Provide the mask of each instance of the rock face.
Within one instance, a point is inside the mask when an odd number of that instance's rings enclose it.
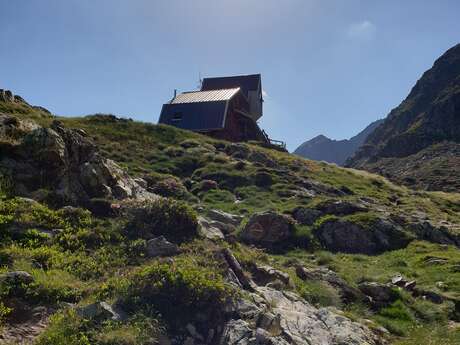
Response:
[[[370,134],[362,146],[345,165],[364,169],[382,174],[398,182],[415,187],[433,190],[459,191],[460,185],[457,178],[460,173],[460,53],[460,43],[450,49],[437,60],[431,69],[424,73],[405,100],[396,108],[392,110],[383,123]]]
[[[148,198],[154,196],[142,187],[114,162],[101,156],[91,141],[82,130],[75,130],[64,128],[58,121],[54,121],[50,128],[44,128],[36,125],[32,125],[8,116],[0,116],[0,133],[16,133],[15,140],[10,140],[5,146],[4,154],[0,160],[0,168],[9,175],[14,176],[14,186],[16,194],[26,196],[36,196],[37,191],[45,189],[52,192],[54,202],[65,204],[88,205],[92,198],[118,199],[142,197]]]
[[[341,140],[334,140],[322,135],[316,137],[301,144],[293,153],[312,160],[324,161],[341,165],[343,165],[347,159],[351,157],[355,152],[364,142],[368,135],[384,121],[382,120],[377,120],[366,127],[365,129],[355,136],[349,139]]]
[[[14,95],[10,90],[0,89],[0,102],[20,103],[21,103],[28,106],[30,105],[21,97],[17,95]]]
[[[345,344],[368,345],[375,345],[384,343],[375,334],[366,327],[343,316],[327,308],[318,309],[309,304],[293,293],[283,292],[267,287],[259,287],[256,292],[250,294],[249,300],[239,302],[234,305],[234,317],[226,323],[221,339],[220,344],[236,345],[253,344],[276,344],[317,345],[341,345]]]
[[[316,210],[319,210],[323,214],[329,214],[339,216],[343,216],[353,214],[359,212],[367,211],[366,207],[357,203],[345,200],[328,200],[323,202],[316,206]]]
[[[378,308],[386,306],[390,304],[395,301],[399,297],[396,291],[389,285],[376,283],[377,282],[364,282],[359,284],[359,288],[365,295],[369,297],[369,301],[374,307]]]
[[[315,232],[315,234],[323,246],[329,250],[336,252],[374,254],[380,253],[384,251],[404,248],[414,238],[408,234],[399,226],[389,221],[382,219],[377,219],[367,224],[357,224],[346,220],[336,219],[331,219],[323,223]]]
[[[219,222],[214,222],[210,221],[205,218],[200,216],[199,218],[198,216],[198,226],[199,224],[198,233],[199,233],[201,237],[206,238],[212,240],[219,240],[224,239],[224,235],[220,228],[221,227]]]
[[[276,213],[276,212],[269,211],[267,212],[257,213],[251,216],[241,234],[241,238],[244,242],[258,244],[269,248],[273,248],[281,245],[292,237],[294,230],[293,220],[287,216]]]
[[[152,239],[147,242],[147,253],[149,257],[168,256],[175,255],[179,253],[179,249],[177,245],[170,242],[166,240],[165,236],[159,236],[159,237]]]
[[[22,271],[11,271],[13,272],[9,272],[1,274],[0,275],[0,282],[2,282],[6,283],[10,285],[22,285],[22,284],[26,285],[31,283],[35,280],[34,279],[28,272]]]
[[[77,308],[76,311],[79,316],[86,319],[94,319],[105,320],[110,319],[116,321],[124,321],[127,317],[126,313],[117,306],[115,305],[111,305],[105,302],[95,302],[97,303],[90,304],[86,306]]]
[[[265,265],[260,265],[254,264],[250,269],[252,274],[252,278],[256,284],[260,286],[273,285],[279,285],[286,288],[290,283],[290,278],[288,274],[284,272],[277,270],[271,266]]]
[[[323,212],[314,209],[303,207],[297,207],[297,208],[293,210],[292,215],[295,220],[300,224],[305,225],[313,225],[316,220],[321,217],[322,213]]]
[[[22,109],[27,109],[28,108],[33,111],[34,110],[38,112],[38,114],[42,115],[49,116],[51,115],[50,111],[49,111],[43,107],[37,106],[33,106],[26,102],[22,97],[18,95],[14,95],[12,91],[3,89],[0,89],[0,102],[4,103],[8,105],[14,105],[22,107]]]

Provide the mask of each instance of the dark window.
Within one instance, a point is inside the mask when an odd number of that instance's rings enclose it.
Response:
[[[171,119],[171,121],[176,122],[178,122],[182,120],[182,113],[177,113],[173,114],[173,115]]]

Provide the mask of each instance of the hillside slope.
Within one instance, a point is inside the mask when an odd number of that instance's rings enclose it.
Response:
[[[364,169],[382,174],[394,180],[414,187],[434,190],[459,191],[458,175],[460,176],[459,152],[460,134],[460,44],[450,49],[438,59],[430,70],[426,71],[413,88],[405,100],[396,108],[392,110],[385,120],[367,139],[364,144],[348,162],[347,166]]]
[[[301,144],[293,153],[302,157],[313,160],[324,161],[331,163],[335,163],[342,166],[356,151],[364,142],[367,137],[383,120],[376,120],[359,133],[351,138],[343,140],[335,140],[328,138],[323,135],[320,135]]]
[[[1,103],[0,130],[0,342],[11,343],[26,341],[40,345],[231,344],[295,344],[299,345],[384,344],[418,345],[424,342],[447,345],[459,344],[460,331],[456,325],[460,318],[460,195],[452,193],[418,192],[394,184],[377,175],[310,160],[251,144],[237,144],[218,140],[168,126],[147,124],[103,114],[74,118],[56,117],[10,101]]]

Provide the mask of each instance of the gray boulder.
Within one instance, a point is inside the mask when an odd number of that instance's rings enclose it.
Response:
[[[179,253],[179,249],[177,245],[170,242],[166,240],[165,236],[161,236],[148,240],[147,245],[147,253],[149,257],[167,256],[171,256],[175,255]]]
[[[111,305],[105,302],[96,302],[83,307],[80,307],[76,309],[77,314],[81,317],[85,319],[93,319],[106,320],[110,319],[116,321],[123,321],[127,319],[126,313],[116,305]]]
[[[239,225],[241,222],[243,218],[242,216],[231,214],[220,210],[212,209],[207,212],[206,216],[210,219],[214,221],[220,222],[224,224],[229,224],[235,227]]]
[[[428,241],[436,243],[452,245],[460,246],[460,236],[454,232],[450,232],[446,226],[437,226],[428,221],[422,221],[420,222],[411,223],[409,226],[415,233],[419,239]]]
[[[305,225],[313,225],[316,220],[322,215],[321,211],[316,210],[314,209],[303,207],[299,207],[295,209],[294,209],[292,213],[293,218],[300,224]]]
[[[359,288],[365,295],[369,297],[369,301],[371,305],[378,308],[386,306],[394,302],[398,298],[398,294],[395,289],[391,286],[386,284],[382,284],[375,282],[364,282],[359,284]]]
[[[358,212],[362,212],[367,211],[367,207],[361,204],[356,203],[351,201],[343,200],[328,200],[323,202],[316,206],[316,209],[325,214],[330,214],[338,216],[343,216],[352,214]]]
[[[241,238],[244,242],[256,244],[269,248],[273,248],[277,246],[281,246],[285,245],[287,241],[291,239],[295,231],[294,222],[290,217],[271,211],[258,213],[251,216],[248,222],[241,233]]]
[[[221,339],[219,343],[221,345],[249,345],[249,342],[253,335],[253,332],[248,323],[243,320],[240,319],[236,320],[231,320],[226,323]]]
[[[0,282],[4,282],[12,285],[23,284],[27,285],[33,282],[34,280],[33,276],[28,273],[29,272],[21,271],[10,271],[12,272],[8,272],[1,274],[0,275]]]
[[[284,286],[288,286],[290,283],[290,278],[288,274],[272,267],[267,265],[263,265],[253,264],[250,269],[252,276],[252,278],[257,285],[262,286],[278,281]]]
[[[199,216],[198,219],[198,232],[201,237],[206,238],[212,240],[223,240],[225,237],[221,230],[220,230],[219,226],[203,217]]]
[[[350,221],[338,219],[331,219],[323,223],[314,233],[324,247],[329,250],[335,252],[373,254],[377,254],[385,251],[398,249],[406,247],[414,238],[413,236],[404,231],[402,227],[384,219],[376,219],[368,223],[358,224]]]

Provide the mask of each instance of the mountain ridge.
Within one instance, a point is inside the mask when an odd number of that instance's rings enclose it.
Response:
[[[436,167],[431,167],[425,162],[418,164],[410,157],[424,150],[436,151],[439,143],[445,142],[452,146],[452,152],[459,152],[455,148],[460,142],[460,43],[448,50],[434,62],[433,66],[423,74],[400,105],[391,111],[380,126],[368,136],[361,148],[346,162],[346,166],[363,169],[382,174],[396,181],[415,187],[442,190],[450,189],[448,180],[433,183]],[[444,166],[455,176],[459,176],[458,159],[450,159],[434,164]],[[396,165],[405,167],[402,175],[400,169],[391,169],[385,164],[389,159],[394,162],[401,161]],[[423,170],[433,171],[433,177],[426,171],[422,174]],[[430,157],[437,157],[433,152]]]
[[[375,120],[359,133],[349,139],[337,140],[331,139],[321,134],[305,142],[295,149],[293,153],[305,158],[333,163],[340,165],[343,165],[349,157],[351,157],[354,153],[362,144],[366,138],[383,120]]]

